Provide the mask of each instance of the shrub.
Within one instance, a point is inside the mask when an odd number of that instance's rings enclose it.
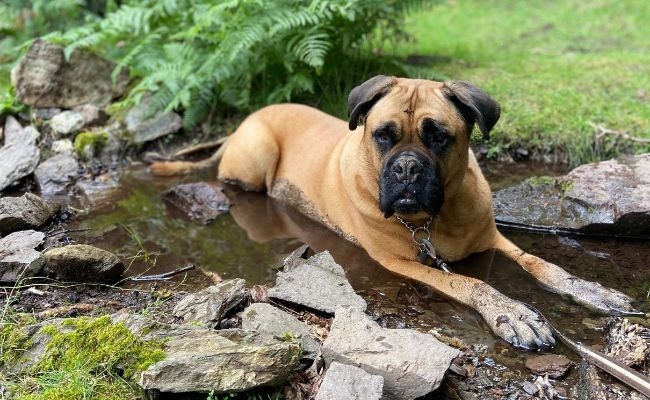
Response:
[[[184,110],[186,127],[199,123],[209,111],[224,105],[244,111],[269,103],[292,100],[298,95],[308,93],[317,98],[318,80],[331,78],[325,72],[329,69],[345,70],[351,67],[349,61],[372,55],[373,46],[403,39],[405,35],[401,28],[405,12],[435,2],[431,0],[271,0],[125,0],[120,7],[103,18],[62,34],[49,35],[49,39],[65,44],[67,55],[77,48],[89,48],[118,62],[116,73],[123,68],[129,68],[136,81],[127,98],[118,105],[118,109],[132,106],[149,93],[153,93],[152,110]]]

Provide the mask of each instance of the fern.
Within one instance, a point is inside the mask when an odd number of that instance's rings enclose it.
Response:
[[[91,49],[115,60],[117,64],[114,76],[126,67],[137,80],[123,103],[115,105],[115,109],[124,109],[138,102],[146,95],[153,94],[152,107],[156,110],[184,110],[186,128],[198,124],[207,113],[222,105],[244,111],[272,102],[306,99],[323,80],[332,86],[341,84],[329,80],[328,70],[347,68],[346,61],[364,54],[372,59],[372,43],[400,40],[404,32],[399,29],[405,13],[430,5],[436,0],[423,1],[389,0],[384,2],[373,0],[155,0],[124,0],[120,7],[106,14],[105,18],[91,21],[82,27],[50,35],[48,39],[64,43],[68,54],[78,48]]]

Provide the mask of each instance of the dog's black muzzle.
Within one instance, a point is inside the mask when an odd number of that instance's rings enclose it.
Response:
[[[386,218],[396,213],[403,214],[411,214],[423,211],[434,217],[439,211],[444,199],[444,195],[438,171],[432,160],[417,152],[411,151],[404,151],[393,156],[385,163],[380,178],[380,209]]]

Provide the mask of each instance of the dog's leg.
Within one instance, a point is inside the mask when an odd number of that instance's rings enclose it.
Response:
[[[483,318],[495,334],[515,346],[531,349],[551,347],[555,344],[551,329],[546,320],[523,304],[507,297],[486,283],[471,277],[441,271],[413,261],[395,259],[382,261],[381,265],[398,274],[424,283],[441,293],[451,298],[475,309]]]
[[[496,244],[496,248],[521,266],[549,290],[571,298],[575,301],[592,309],[609,314],[638,314],[631,303],[633,299],[619,291],[605,287],[598,283],[584,280],[570,274],[558,266],[525,252],[500,234]]]

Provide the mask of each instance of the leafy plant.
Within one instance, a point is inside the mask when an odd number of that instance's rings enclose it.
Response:
[[[291,100],[303,93],[318,97],[319,79],[327,79],[327,69],[349,69],[348,59],[358,59],[361,54],[372,57],[374,46],[403,39],[405,35],[401,28],[405,12],[435,2],[423,0],[378,1],[372,0],[279,0],[270,1],[248,0],[124,0],[121,6],[101,19],[62,34],[51,34],[48,39],[66,44],[67,55],[78,48],[89,48],[118,62],[115,74],[126,67],[137,80],[126,99],[117,105],[117,110],[130,107],[146,96],[153,95],[152,110],[185,110],[185,125],[190,127],[200,122],[209,111],[223,105],[244,111],[269,103]]]

